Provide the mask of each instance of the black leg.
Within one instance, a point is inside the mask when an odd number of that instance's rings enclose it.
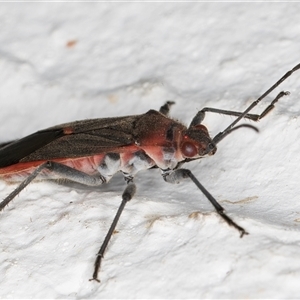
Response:
[[[136,191],[136,187],[134,183],[130,181],[127,186],[122,196],[122,201],[115,216],[113,221],[105,238],[97,254],[97,257],[94,265],[94,269],[93,278],[89,280],[95,280],[99,282],[98,275],[101,264],[101,261],[104,256],[105,251],[113,233],[127,202],[131,200],[134,195]]]
[[[0,211],[4,209],[17,195],[32,181],[36,178],[41,171],[46,168],[46,162],[35,169],[34,172],[29,175],[20,185],[3,200],[0,204]]]
[[[240,237],[243,237],[243,235],[248,234],[243,228],[238,225],[229,217],[225,214],[224,209],[217,201],[204,187],[196,178],[189,169],[178,169],[174,171],[163,171],[162,175],[165,181],[169,183],[178,183],[182,181],[183,179],[190,178],[206,197],[211,203],[214,207],[219,215],[231,226],[232,226],[237,229],[240,233]]]
[[[49,161],[42,164],[33,171],[19,186],[0,203],[0,212],[10,202],[30,183],[45,169],[50,170],[49,177],[54,173],[58,178],[65,179],[82,184],[89,186],[98,186],[106,182],[105,178],[100,174],[96,176],[92,176],[88,174],[59,163]]]

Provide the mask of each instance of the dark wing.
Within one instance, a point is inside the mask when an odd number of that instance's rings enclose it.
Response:
[[[85,120],[60,125],[43,130],[37,132],[21,139],[7,144],[0,148],[0,169],[20,162],[27,162],[41,160],[48,160],[58,158],[66,158],[90,156],[115,150],[118,148],[134,144],[135,140],[133,134],[136,121],[140,119],[143,115],[123,117]]]
[[[0,144],[0,148],[2,148],[8,145],[9,144],[10,144],[16,141],[16,140],[12,141],[6,142]]]

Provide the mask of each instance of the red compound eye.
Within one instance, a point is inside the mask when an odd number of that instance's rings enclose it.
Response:
[[[182,154],[186,157],[193,157],[197,155],[198,153],[196,146],[193,143],[189,142],[184,142],[181,147]]]

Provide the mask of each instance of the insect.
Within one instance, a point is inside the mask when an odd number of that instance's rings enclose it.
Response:
[[[257,130],[254,126],[245,124],[237,125],[243,117],[257,122],[273,109],[278,99],[290,93],[281,91],[260,115],[249,113],[257,104],[294,72],[300,68],[300,63],[288,72],[243,112],[238,112],[206,107],[197,113],[188,127],[168,117],[169,111],[174,102],[169,101],[161,107],[159,111],[150,110],[145,114],[121,117],[86,120],[63,124],[42,130],[18,140],[0,145],[0,177],[5,180],[21,182],[17,188],[0,203],[0,211],[4,209],[26,186],[36,178],[43,179],[61,179],[89,186],[99,186],[108,182],[115,173],[122,172],[127,185],[122,195],[121,203],[96,258],[92,280],[99,281],[98,276],[102,259],[108,244],[127,202],[131,200],[135,193],[134,177],[138,171],[145,169],[158,168],[164,180],[168,183],[178,183],[186,179],[190,179],[212,204],[219,215],[231,226],[240,232],[240,237],[248,233],[225,213],[224,209],[196,178],[189,169],[182,168],[182,164],[215,154],[219,142],[233,131],[242,127],[248,127]],[[207,129],[202,123],[206,112],[223,114],[237,117],[228,127],[213,138],[209,136]]]

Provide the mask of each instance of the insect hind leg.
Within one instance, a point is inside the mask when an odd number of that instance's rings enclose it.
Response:
[[[4,209],[21,191],[39,175],[42,171],[46,169],[50,171],[50,174],[55,174],[58,178],[63,179],[69,180],[74,182],[88,186],[98,186],[106,182],[106,179],[100,174],[96,176],[93,176],[59,163],[50,161],[47,161],[39,166],[12,192],[0,203],[0,211]]]

